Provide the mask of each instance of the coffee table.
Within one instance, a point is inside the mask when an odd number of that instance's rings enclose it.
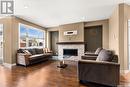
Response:
[[[66,68],[67,66],[67,64],[65,64],[65,59],[63,58],[69,58],[69,56],[58,56],[58,62],[59,60],[58,65],[57,67],[60,68]]]

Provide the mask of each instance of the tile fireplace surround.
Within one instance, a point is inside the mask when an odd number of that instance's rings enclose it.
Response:
[[[84,44],[58,44],[58,54],[59,56],[63,56],[63,49],[77,49],[78,51],[78,56],[80,56],[84,55],[84,48],[85,48]]]

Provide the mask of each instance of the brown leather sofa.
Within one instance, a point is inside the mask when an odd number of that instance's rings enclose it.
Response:
[[[36,63],[43,61],[45,61],[52,57],[52,53],[50,52],[44,52],[44,50],[42,49],[35,48],[31,49],[19,49],[17,52],[17,57],[16,62],[17,60],[17,65],[22,65],[26,66]],[[25,53],[25,50],[29,52],[27,53]]]
[[[114,52],[107,50],[104,49],[102,50],[101,51],[97,57],[95,56],[86,56],[86,59],[83,55],[82,58],[82,60],[78,61],[78,75],[79,81],[83,81],[96,83],[110,86],[115,86],[119,85],[120,68],[120,66],[117,62],[116,64],[117,60],[115,62],[115,59],[117,59],[117,56],[112,53]],[[95,61],[94,59],[95,57]],[[91,60],[92,59],[94,60]]]

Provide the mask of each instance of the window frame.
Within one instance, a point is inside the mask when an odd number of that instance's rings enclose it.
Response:
[[[34,48],[45,48],[45,45],[46,41],[45,43],[46,39],[45,35],[46,36],[45,34],[45,30],[38,28],[28,25],[21,23],[19,23],[18,25],[18,29],[19,39],[18,37],[19,40],[18,47],[23,49]],[[20,47],[20,39],[21,41],[20,34],[21,36],[20,31],[20,26],[22,25],[31,29],[38,30],[38,31],[42,31],[44,36],[43,37],[44,41],[43,39],[44,43],[43,41],[43,46],[39,46],[27,47],[28,46],[24,47]]]

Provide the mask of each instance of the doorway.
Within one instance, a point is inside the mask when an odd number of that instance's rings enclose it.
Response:
[[[0,64],[4,63],[3,62],[3,24],[0,24]]]
[[[86,27],[84,31],[85,31],[84,37],[85,35],[84,39],[85,37],[85,42],[87,42],[87,44],[85,46],[85,51],[95,51],[98,47],[102,47],[102,26],[93,26],[89,27]]]
[[[58,53],[58,45],[56,43],[58,42],[59,38],[59,32],[57,31],[52,31],[51,33],[50,31],[51,39],[51,50],[53,51],[54,55],[57,55]]]

